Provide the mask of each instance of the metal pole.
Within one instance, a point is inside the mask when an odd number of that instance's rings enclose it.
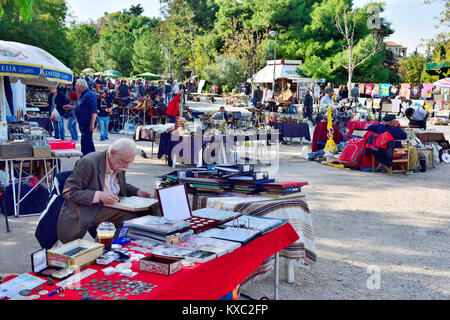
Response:
[[[273,97],[274,99],[275,89],[275,74],[276,62],[276,58],[277,42],[277,33],[275,33],[275,42],[274,59],[273,76],[273,84],[272,88],[273,92]]]
[[[279,253],[278,251],[275,255],[275,260],[274,273],[275,271],[274,278],[274,299],[277,300],[278,300],[279,282]]]

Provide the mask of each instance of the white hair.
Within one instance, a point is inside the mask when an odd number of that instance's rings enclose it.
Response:
[[[110,153],[112,149],[113,150],[119,153],[125,148],[128,147],[136,153],[136,145],[134,141],[130,139],[126,138],[120,138],[111,144],[108,148],[108,153]]]
[[[87,89],[88,87],[88,86],[87,82],[83,79],[78,79],[76,83],[76,85],[82,87],[83,89]]]

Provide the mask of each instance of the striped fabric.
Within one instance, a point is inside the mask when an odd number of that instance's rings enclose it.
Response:
[[[264,216],[288,220],[299,236],[299,239],[291,245],[280,251],[280,256],[289,259],[294,259],[301,265],[307,266],[316,262],[317,260],[312,224],[312,220],[309,208],[306,202],[300,198],[292,198],[280,200],[276,199],[268,199],[265,197],[221,197],[202,196],[194,195],[192,201],[192,206],[194,210],[207,207],[223,210],[238,212],[249,215],[258,216]],[[246,281],[256,277],[266,274],[272,269],[273,263],[272,259],[267,258],[255,272],[246,279]]]

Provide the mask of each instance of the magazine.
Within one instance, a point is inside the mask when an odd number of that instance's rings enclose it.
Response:
[[[201,250],[205,251],[214,252],[218,257],[225,254],[230,252],[239,247],[240,247],[240,244],[235,242],[225,240],[217,239],[210,237],[206,237],[199,235],[194,235],[174,245],[181,248],[187,248],[195,250]]]

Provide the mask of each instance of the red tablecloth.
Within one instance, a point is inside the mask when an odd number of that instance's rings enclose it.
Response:
[[[287,223],[264,235],[257,238],[246,245],[220,257],[214,259],[205,263],[198,263],[190,267],[185,267],[180,271],[170,276],[166,276],[142,271],[130,278],[116,274],[107,277],[101,270],[108,266],[92,265],[85,268],[98,270],[96,273],[82,280],[82,285],[93,279],[99,280],[103,278],[114,281],[125,279],[147,282],[158,285],[154,290],[147,294],[143,293],[136,296],[127,296],[128,300],[216,300],[230,292],[258,267],[265,259],[296,241],[299,237],[291,225]],[[58,295],[49,297],[45,295],[40,296],[39,300],[81,300],[80,291],[66,290],[63,298]],[[56,289],[57,285],[49,286],[43,284],[44,289],[50,292]],[[138,261],[133,261],[132,271],[137,272],[139,267]],[[98,291],[94,296],[102,296],[106,293]],[[8,276],[5,281],[12,280],[16,276]],[[120,297],[124,296],[127,291],[121,291]],[[115,262],[109,266],[114,266],[119,263]],[[108,297],[101,299],[114,300]]]
[[[349,121],[347,125],[346,134],[346,141],[351,136],[354,130],[362,129],[366,129],[372,124],[378,124],[381,122],[373,121]]]

